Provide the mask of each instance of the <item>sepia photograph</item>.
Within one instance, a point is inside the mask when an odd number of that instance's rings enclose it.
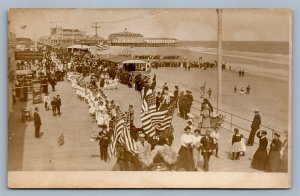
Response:
[[[8,187],[13,188],[291,188],[291,131],[292,31],[292,11],[288,9],[168,9],[164,8],[146,9],[65,9],[12,8],[8,13]]]

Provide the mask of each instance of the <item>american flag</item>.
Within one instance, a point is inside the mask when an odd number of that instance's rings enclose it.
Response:
[[[130,116],[129,112],[124,119],[120,114],[117,118],[117,122],[118,121],[115,127],[114,132],[111,139],[111,144],[109,147],[109,155],[110,159],[111,157],[116,155],[116,145],[118,141],[125,149],[133,154],[137,153],[137,149],[135,141],[133,139],[130,134]]]
[[[174,111],[176,107],[177,100],[178,99],[174,100],[170,103],[170,106],[169,106],[166,114],[164,118],[161,123],[159,130],[164,130],[170,127],[174,112]]]
[[[205,95],[206,83],[205,81],[203,85],[203,86],[200,87],[201,98]]]
[[[103,41],[104,42],[100,42],[97,46],[96,44],[96,49],[99,51],[108,50],[109,49],[109,45],[108,45]]]
[[[113,133],[111,137],[111,141],[110,145],[108,149],[109,149],[108,156],[109,154],[109,158],[111,158],[116,155],[116,145],[120,135],[121,134],[123,129],[124,129],[124,121],[121,117],[120,119],[121,116],[117,116],[116,124],[115,124]]]
[[[143,101],[142,107],[141,118],[142,123],[142,127],[145,133],[146,134],[151,136],[151,137],[155,135],[156,131],[155,125],[156,126],[160,126],[160,125],[166,114],[168,110],[158,111],[156,111],[156,100],[155,91],[152,91],[152,93],[148,95],[146,95]]]

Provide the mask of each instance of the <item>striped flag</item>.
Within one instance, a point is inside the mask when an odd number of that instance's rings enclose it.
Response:
[[[200,87],[201,98],[205,95],[206,83],[205,81],[203,85],[203,86]]]
[[[111,137],[111,142],[109,148],[108,147],[109,151],[108,154],[110,159],[114,156],[116,155],[116,145],[120,135],[121,134],[123,129],[124,129],[124,121],[122,118],[121,120],[119,116],[115,117],[117,118],[117,123],[115,124],[113,133]]]
[[[162,131],[170,127],[174,112],[174,111],[176,107],[177,99],[175,100],[173,100],[169,107],[165,116],[161,123],[159,130],[163,130]]]
[[[156,111],[156,102],[155,91],[152,91],[152,93],[148,95],[147,94],[143,100],[142,109],[141,115],[142,127],[145,133],[146,134],[151,136],[151,137],[155,135],[156,131],[156,125],[159,128],[162,121],[165,117],[166,114],[168,110],[158,111]]]
[[[135,142],[131,136],[130,133],[130,116],[129,112],[128,115],[123,120],[122,116],[119,115],[117,124],[116,125],[111,140],[112,141],[110,146],[109,147],[109,156],[110,158],[116,155],[116,145],[118,141],[125,149],[133,154],[135,154],[137,151],[136,143]]]
[[[125,145],[126,150],[132,153],[132,154],[136,154],[137,152],[137,147],[135,142],[131,136],[130,131],[130,114],[129,111],[125,119],[126,120],[124,128],[120,135],[119,141],[124,147]]]
[[[100,51],[107,50],[109,49],[109,45],[105,44],[104,42],[100,42],[97,46],[96,44],[96,49]]]

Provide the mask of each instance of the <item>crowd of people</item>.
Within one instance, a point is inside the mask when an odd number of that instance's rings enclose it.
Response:
[[[200,159],[203,161],[203,166],[204,171],[209,171],[209,161],[211,156],[219,157],[219,146],[220,134],[218,129],[211,129],[210,118],[213,112],[213,108],[209,101],[213,91],[209,88],[207,92],[208,97],[203,99],[201,106],[200,113],[201,121],[200,126],[194,126],[191,114],[191,110],[194,99],[191,90],[182,91],[176,84],[174,92],[170,91],[168,84],[164,83],[163,87],[160,90],[156,85],[156,76],[151,76],[148,74],[139,74],[135,75],[122,72],[115,67],[111,66],[100,60],[87,57],[83,55],[75,56],[71,53],[64,51],[58,51],[52,52],[44,51],[44,59],[40,61],[31,62],[32,72],[33,78],[41,80],[42,86],[42,92],[45,93],[44,100],[45,108],[47,111],[51,108],[54,116],[62,114],[60,109],[62,102],[58,94],[51,99],[51,95],[48,89],[48,83],[51,87],[54,94],[57,83],[67,77],[79,99],[86,103],[89,106],[88,113],[94,120],[100,128],[95,140],[99,142],[101,160],[105,161],[109,161],[108,149],[115,126],[120,117],[129,121],[131,137],[135,140],[137,147],[137,154],[143,154],[144,149],[150,148],[152,151],[157,146],[171,145],[169,137],[174,134],[172,132],[168,135],[158,130],[156,135],[151,138],[143,132],[143,128],[134,127],[134,113],[133,106],[129,105],[128,109],[123,110],[119,104],[115,103],[113,99],[109,99],[104,91],[117,89],[120,82],[125,81],[121,78],[127,74],[127,78],[125,84],[139,92],[142,100],[148,95],[147,93],[151,91],[155,93],[155,101],[156,111],[160,111],[168,108],[173,101],[176,101],[176,108],[178,108],[179,116],[188,122],[181,137],[181,145],[176,162],[172,164],[178,170],[196,171],[199,166]],[[251,131],[247,141],[247,146],[253,146],[255,135],[259,138],[259,147],[254,155],[251,166],[256,169],[271,172],[287,171],[287,163],[288,143],[286,138],[283,144],[280,140],[280,134],[276,133],[268,151],[268,142],[265,131],[260,131],[261,119],[257,109],[251,127]],[[235,127],[232,139],[232,160],[239,160],[241,156],[246,155],[246,139]],[[120,166],[125,170],[130,168],[129,164],[138,165],[134,169],[141,169],[139,158],[131,154],[123,147],[119,145],[118,149],[117,159]],[[27,100],[28,92],[28,86],[31,86],[31,80],[24,76],[19,76],[15,87],[20,87],[24,86],[24,88],[16,88],[16,95]],[[38,133],[41,125],[41,119],[37,109],[35,113],[35,126]],[[246,94],[250,94],[250,85],[248,85],[245,92],[242,86],[240,93]],[[184,67],[188,70],[191,67],[197,67],[197,63],[194,65],[189,63],[190,67]],[[237,92],[236,85],[233,92]],[[213,65],[208,63],[208,67]],[[243,77],[244,73],[239,75]]]

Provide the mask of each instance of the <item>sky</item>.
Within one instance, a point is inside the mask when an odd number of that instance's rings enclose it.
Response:
[[[181,40],[189,40],[212,41],[217,40],[217,13],[215,9],[10,9],[9,14],[10,28],[16,33],[17,37],[29,37],[36,41],[42,36],[50,36],[50,27],[61,26],[65,28],[76,28],[86,32],[87,34],[94,35],[96,30],[92,28],[93,22],[97,22],[100,27],[97,34],[106,39],[110,33],[122,32],[126,27],[128,31],[142,34],[146,37],[157,38],[167,37],[168,38],[175,38]],[[290,30],[291,12],[286,9],[222,9],[222,25],[223,31],[222,36],[224,41],[289,41]],[[28,25],[25,30],[20,27],[23,25]]]

